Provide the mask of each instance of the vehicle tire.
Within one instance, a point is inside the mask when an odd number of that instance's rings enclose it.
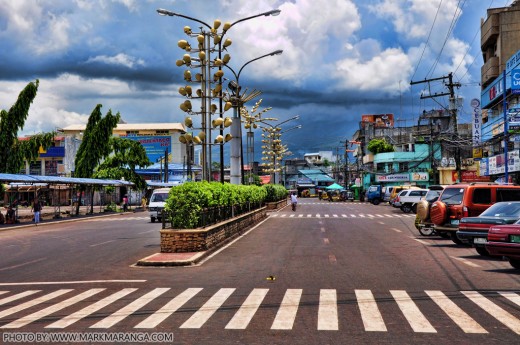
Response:
[[[401,210],[405,213],[410,213],[412,211],[412,207],[408,204],[405,204],[401,206]]]
[[[446,204],[440,201],[436,201],[431,205],[430,212],[430,218],[432,222],[436,225],[443,225],[445,222],[447,217],[447,213],[448,213]]]
[[[374,199],[373,202],[374,205],[378,205],[380,202],[380,200],[378,199]]]
[[[421,235],[426,236],[431,236],[436,233],[435,232],[434,228],[431,226],[427,227],[425,226],[421,226],[423,227],[419,227],[419,231]]]
[[[490,256],[490,254],[488,250],[486,248],[482,246],[477,246],[479,247],[475,247],[476,250],[479,255],[484,256]]]
[[[459,245],[463,245],[463,242],[457,237],[456,232],[450,232],[450,238],[455,244]]]
[[[520,260],[518,259],[509,258],[509,263],[510,261],[511,266],[517,269],[520,269]]]
[[[156,218],[155,217],[151,217],[151,222],[154,223],[155,223]]]

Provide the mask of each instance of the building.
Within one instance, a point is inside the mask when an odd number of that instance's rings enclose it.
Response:
[[[168,156],[168,161],[177,164],[174,166],[184,166],[187,170],[189,165],[193,165],[193,147],[185,145],[179,141],[179,136],[185,132],[184,126],[180,123],[145,123],[135,124],[119,123],[113,131],[113,136],[134,140],[140,142],[145,149],[149,159],[153,163],[157,163],[164,162],[164,157],[167,152]],[[64,175],[71,174],[74,170],[74,160],[85,129],[87,125],[84,124],[80,125],[72,125],[59,130],[69,144],[65,144],[65,159],[67,163],[63,170]],[[192,149],[188,153],[188,147]]]
[[[481,21],[481,48],[484,59],[484,64],[481,70],[482,86],[480,100],[476,100],[474,107],[474,135],[473,139],[474,151],[474,159],[478,159],[480,164],[479,171],[481,175],[490,176],[492,181],[520,183],[520,102],[519,98],[520,88],[520,29],[520,3],[516,1],[509,7],[487,9],[487,19]]]

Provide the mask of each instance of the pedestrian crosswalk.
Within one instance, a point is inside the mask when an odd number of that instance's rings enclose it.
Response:
[[[54,291],[29,290],[20,292],[0,291],[0,329],[19,329],[34,323],[46,329],[65,329],[79,322],[87,322],[83,326],[92,329],[109,329],[123,323],[135,329],[153,329],[159,326],[177,327],[183,329],[199,329],[211,322],[212,318],[225,319],[221,324],[226,329],[245,330],[255,322],[255,315],[262,311],[267,311],[271,317],[262,316],[256,319],[268,330],[293,330],[300,317],[310,317],[317,320],[315,331],[339,331],[347,329],[346,325],[352,312],[360,319],[360,331],[371,332],[389,332],[388,324],[395,331],[395,320],[402,320],[402,326],[416,333],[437,333],[445,328],[447,323],[451,323],[453,329],[472,334],[485,334],[508,330],[520,336],[520,292],[458,291],[446,293],[439,290],[416,291],[412,293],[402,290],[379,291],[376,296],[371,290],[363,289],[340,293],[335,289],[321,289],[317,291],[305,291],[301,289],[287,289],[282,293],[266,288],[255,288],[245,294],[235,288],[222,288],[205,294],[204,288],[186,288],[176,295],[171,288],[156,288],[152,289],[124,288],[112,292],[104,288],[94,288],[83,291],[72,289],[61,289]],[[490,315],[495,321],[491,322],[487,319]],[[389,302],[396,306],[389,309]],[[132,315],[137,316],[132,324]]]
[[[319,218],[335,218],[339,219],[344,218],[373,219],[396,218],[414,218],[417,216],[414,214],[379,214],[347,213],[309,213],[285,213],[279,212],[277,213],[270,213],[268,217],[279,218],[294,218],[298,219]]]

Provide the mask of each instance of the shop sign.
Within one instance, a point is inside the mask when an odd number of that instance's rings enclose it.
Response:
[[[511,72],[511,90],[520,90],[520,69],[513,69]]]
[[[484,176],[489,175],[488,164],[488,158],[482,158],[480,162],[479,168],[480,174],[480,176]]]
[[[479,175],[479,172],[475,171],[462,171],[461,173],[461,177],[460,181],[463,182],[486,182],[490,181],[490,177],[488,176],[483,176]],[[452,179],[453,181],[457,181],[457,173],[456,171],[452,171]]]
[[[481,141],[481,133],[482,119],[482,115],[480,107],[480,101],[477,99],[472,99],[471,101],[471,105],[473,109],[472,122],[472,124],[473,146],[477,146],[480,145]]]
[[[410,181],[410,177],[409,174],[405,173],[406,174],[402,174],[382,175],[376,175],[376,182],[395,182]]]
[[[483,157],[483,149],[481,148],[473,148],[473,159],[479,159]]]
[[[428,181],[429,179],[429,173],[427,172],[416,172],[411,174],[412,179],[410,180],[415,181]]]

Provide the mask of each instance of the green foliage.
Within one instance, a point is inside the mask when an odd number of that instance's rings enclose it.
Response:
[[[372,139],[369,143],[367,147],[369,151],[370,151],[374,154],[376,154],[388,152],[394,152],[394,148],[392,144],[387,143],[385,139]]]
[[[282,185],[272,184],[268,184],[263,186],[265,189],[267,193],[266,200],[264,201],[270,202],[274,202],[282,200],[286,198],[287,198],[288,192]]]
[[[90,115],[82,140],[75,159],[75,177],[90,178],[92,177],[96,168],[104,158],[108,157],[111,152],[110,140],[113,131],[120,119],[120,114],[113,115],[110,109],[104,118],[102,117],[101,110],[102,105],[98,104]]]
[[[168,200],[166,202],[165,208],[166,212],[172,213],[172,223],[175,228],[193,228],[197,226],[203,210],[210,207],[245,205],[249,203],[254,204],[260,204],[266,199],[267,193],[264,187],[255,186],[233,185],[228,183],[222,184],[218,182],[188,182],[171,188]]]
[[[18,131],[22,129],[28,116],[28,112],[31,104],[36,96],[39,84],[38,79],[34,82],[29,83],[19,95],[17,101],[8,111],[0,110],[0,172],[17,174],[23,167],[25,160],[34,161],[38,156],[40,146],[45,149],[49,148],[52,144],[55,133],[53,132],[31,136],[28,140],[18,141]]]
[[[145,149],[139,142],[124,138],[113,138],[110,139],[110,145],[112,149],[112,154],[99,165],[93,175],[94,178],[111,179],[123,179],[134,183],[136,189],[146,189],[146,181],[139,175],[135,171],[136,167],[145,167],[153,164],[149,160]]]

